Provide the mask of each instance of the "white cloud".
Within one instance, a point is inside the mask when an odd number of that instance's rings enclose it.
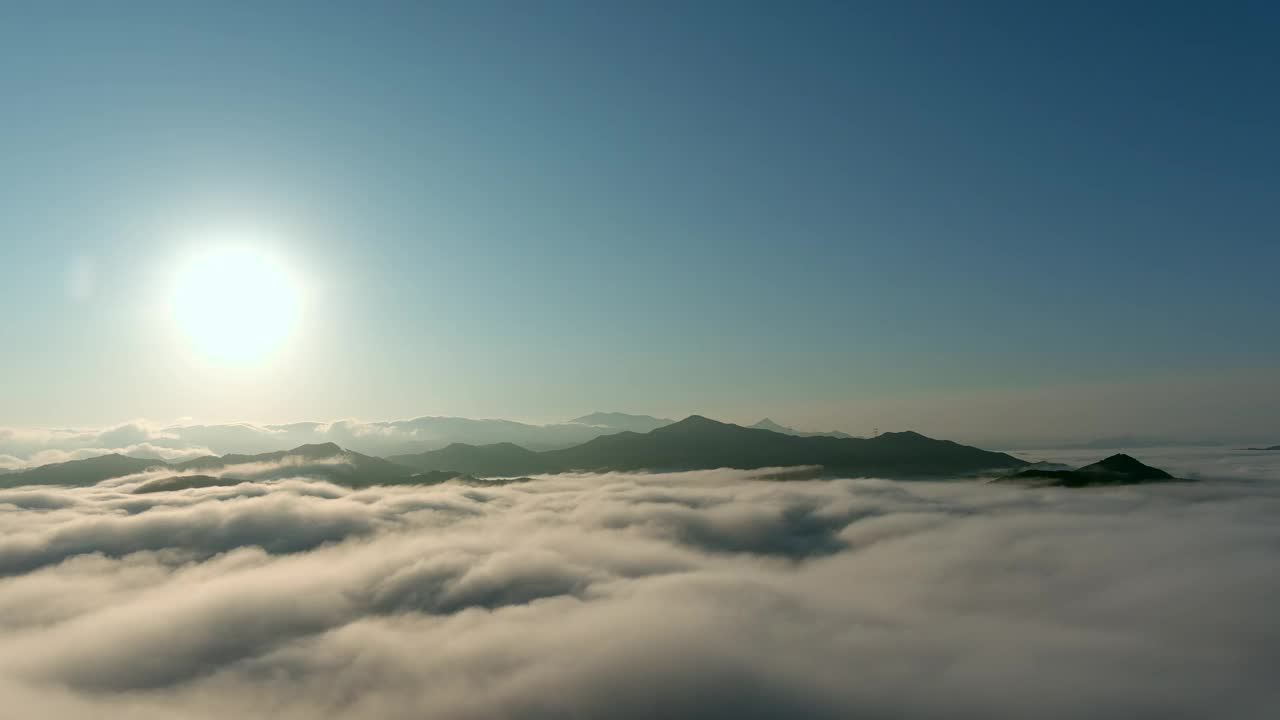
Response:
[[[97,456],[112,453],[118,453],[148,458],[179,460],[210,454],[209,448],[183,440],[175,433],[142,420],[100,429],[68,429],[0,428],[0,469],[18,469]]]
[[[1087,491],[871,480],[766,482],[745,471],[714,471],[663,475],[564,475],[504,486],[446,485],[349,490],[301,478],[135,496],[147,474],[86,489],[38,488],[0,493],[0,692],[14,715],[56,718],[276,717],[280,718],[805,717],[1265,717],[1280,699],[1271,675],[1280,650],[1274,603],[1280,580],[1272,570],[1280,536],[1280,484],[1238,481]]]

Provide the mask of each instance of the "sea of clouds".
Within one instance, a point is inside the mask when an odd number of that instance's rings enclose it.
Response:
[[[59,720],[113,718],[716,718],[1274,718],[1280,699],[1274,672],[1280,661],[1280,572],[1280,484],[1254,478],[1114,489],[1030,489],[972,482],[914,483],[866,479],[772,482],[759,473],[725,470],[671,474],[560,475],[507,484],[347,489],[303,477],[181,491],[135,494],[151,473],[85,488],[34,487],[0,491],[0,716]]]

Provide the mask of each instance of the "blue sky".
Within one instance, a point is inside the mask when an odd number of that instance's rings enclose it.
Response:
[[[0,303],[6,309],[0,425],[106,423],[133,417],[282,420],[446,414],[550,419],[601,409],[753,419],[761,415],[858,431],[901,423],[959,436],[1093,433],[1109,412],[1099,406],[1066,426],[1050,412],[1010,425],[1007,408],[1108,397],[1113,387],[1160,399],[1170,386],[1202,388],[1175,407],[1152,407],[1150,422],[1164,432],[1242,431],[1276,420],[1280,300],[1280,93],[1280,11],[1268,4],[938,3],[133,3],[7,4],[0,10]],[[260,367],[227,369],[191,361],[162,322],[166,279],[199,236],[250,233],[287,261],[308,287],[305,317],[284,351]],[[1195,413],[1224,386],[1239,387],[1240,412],[1205,418]]]

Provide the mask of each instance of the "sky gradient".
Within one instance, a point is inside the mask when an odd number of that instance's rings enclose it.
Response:
[[[1123,432],[1257,438],[1279,424],[1280,100],[1280,9],[1265,3],[1109,7],[1015,3],[651,3],[192,4],[134,2],[106,5],[5,4],[0,21],[0,305],[6,309],[0,369],[0,426],[107,424],[131,418],[277,421],[451,415],[549,420],[601,409],[752,421],[766,414],[802,428],[914,428],[963,439],[1077,437]],[[301,319],[278,356],[253,368],[226,368],[194,358],[169,322],[170,278],[200,244],[227,237],[258,243],[288,266],[305,289]]]

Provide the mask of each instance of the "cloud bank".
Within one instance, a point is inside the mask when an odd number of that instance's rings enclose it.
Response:
[[[1093,491],[1012,488],[971,483],[767,482],[751,471],[714,471],[660,475],[564,475],[499,486],[448,485],[348,490],[304,477],[135,495],[152,476],[140,475],[89,488],[23,488],[0,492],[0,696],[14,717],[81,718],[762,718],[1270,717],[1280,699],[1272,674],[1280,654],[1275,558],[1280,546],[1280,485],[1237,481]]]
[[[205,445],[185,438],[176,430],[159,427],[143,421],[135,421],[111,427],[98,429],[56,429],[0,428],[0,471],[21,469],[117,453],[142,458],[180,461],[214,453]]]
[[[206,425],[162,425],[140,420],[104,428],[54,429],[0,427],[0,472],[115,453],[137,457],[179,461],[203,455],[235,453],[252,454],[288,449],[305,444],[333,442],[345,448],[372,455],[385,455],[421,452],[441,448],[455,442],[474,444],[513,442],[534,450],[567,447],[619,429],[573,422],[539,425],[502,420],[443,417],[421,417],[408,420],[380,421],[340,420],[328,422],[303,422],[280,425],[264,425],[244,422]]]

